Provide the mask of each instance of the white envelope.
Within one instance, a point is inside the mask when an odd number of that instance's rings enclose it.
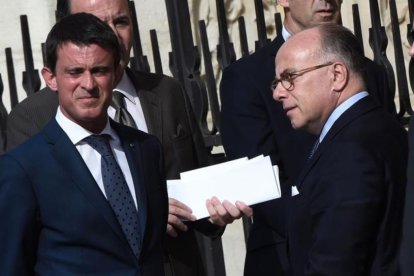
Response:
[[[198,220],[209,216],[206,206],[206,200],[214,196],[218,197],[220,201],[227,200],[234,203],[238,200],[250,205],[281,197],[278,171],[277,167],[273,168],[269,157],[260,156],[249,160],[244,158],[182,173],[180,180],[171,180],[167,181],[169,197],[175,198],[190,207]]]

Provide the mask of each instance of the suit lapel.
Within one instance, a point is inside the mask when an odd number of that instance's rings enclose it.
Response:
[[[148,130],[149,133],[157,137],[162,141],[162,106],[159,97],[152,91],[147,90],[143,89],[138,78],[131,69],[126,68],[126,72],[133,83],[140,101],[143,111]]]
[[[356,119],[366,113],[374,109],[380,107],[372,100],[371,96],[367,96],[358,101],[347,110],[337,119],[328,132],[312,158],[308,161],[305,167],[299,177],[297,182],[297,186],[299,189],[302,185],[306,177],[314,166],[316,165],[318,161],[330,144],[334,141],[336,136],[349,124]]]
[[[115,233],[124,243],[124,244],[133,255],[133,253],[112,209],[90,172],[76,148],[54,119],[46,126],[44,131],[51,147],[51,154],[56,161],[67,175],[70,182],[78,188],[92,205],[96,208],[97,213],[101,214]]]
[[[130,169],[134,185],[138,208],[138,211],[141,233],[140,237],[142,245],[146,226],[147,216],[147,201],[145,185],[146,182],[143,176],[144,176],[142,165],[144,161],[142,157],[142,151],[140,143],[124,130],[127,130],[118,124],[111,120],[111,125],[118,134],[120,138]]]
[[[139,93],[139,97],[143,110],[144,115],[147,125],[149,133],[157,137],[162,141],[162,111],[161,104],[157,95],[150,91],[140,89]]]

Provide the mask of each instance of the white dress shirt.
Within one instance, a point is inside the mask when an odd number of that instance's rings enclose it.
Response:
[[[284,25],[283,24],[282,30],[282,34],[284,41],[287,41],[291,36],[291,35],[288,31]]]
[[[93,134],[95,134],[83,128],[79,125],[68,119],[61,111],[59,107],[55,118],[57,122],[75,146],[105,197],[107,197],[106,195],[101,172],[101,155],[87,143],[82,140]],[[116,132],[111,127],[108,120],[105,127],[100,134],[106,134],[111,137],[109,142],[115,158],[121,169],[133,199],[136,207],[137,205],[135,190],[129,165],[127,161],[126,156],[120,142],[120,140]]]
[[[132,117],[133,118],[138,129],[144,132],[148,133],[148,131],[143,111],[137,92],[132,82],[127,75],[125,71],[124,72],[122,78],[118,84],[114,89],[114,91],[118,91],[125,96],[125,107]],[[113,119],[115,115],[115,110],[111,105],[108,109],[108,115]]]

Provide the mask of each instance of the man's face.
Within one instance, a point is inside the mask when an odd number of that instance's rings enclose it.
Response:
[[[309,28],[321,23],[339,23],[342,0],[284,0],[285,4],[290,12],[290,20],[289,24],[293,26],[287,26],[288,30],[293,33]]]
[[[275,75],[277,79],[283,78],[287,76],[294,76],[293,85],[290,89],[285,81],[285,87],[279,82],[273,92],[273,98],[283,104],[283,108],[291,122],[293,128],[298,129],[305,128],[309,133],[318,134],[335,106],[337,99],[331,91],[331,76],[332,66],[330,62],[321,60],[320,53],[316,51],[319,44],[318,38],[318,34],[313,31],[306,35],[299,34],[298,37],[294,36],[285,43],[280,49],[276,57],[276,64]]]
[[[105,126],[107,119],[107,109],[110,104],[115,77],[115,72],[113,55],[112,51],[106,50],[95,44],[78,46],[70,42],[60,46],[57,50],[57,60],[55,72],[51,72],[47,67],[42,70],[43,77],[50,88],[58,93],[60,108],[63,114],[72,121],[93,132],[98,132]]]
[[[129,62],[130,52],[132,45],[132,23],[129,11],[128,2],[125,0],[70,0],[70,10],[72,14],[82,12],[91,13],[99,18],[110,26],[117,36],[121,46],[122,54],[121,64],[124,69]]]

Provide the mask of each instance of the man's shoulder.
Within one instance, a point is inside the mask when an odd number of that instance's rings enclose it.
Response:
[[[247,56],[242,57],[234,62],[224,69],[224,74],[228,73],[241,72],[245,72],[246,74],[250,74],[256,72],[262,68],[264,64],[270,63],[274,64],[275,55],[282,44],[283,40],[278,36],[271,42],[262,48],[259,49],[251,54]]]
[[[387,150],[393,147],[401,148],[405,148],[407,143],[407,135],[406,131],[395,118],[380,107],[371,96],[367,96],[356,103],[343,114],[335,123],[332,128],[328,133],[327,137],[332,137],[332,140],[337,141],[346,141],[352,143],[361,145],[367,149],[372,150],[372,152]]]
[[[50,151],[44,150],[48,143],[45,138],[44,130],[41,130],[40,132],[34,135],[15,147],[7,151],[6,153],[13,158],[22,162],[23,163],[28,164],[33,163],[33,165],[40,163],[44,160],[40,156],[46,154]]]
[[[30,112],[35,111],[44,112],[51,111],[55,112],[58,106],[58,97],[56,93],[48,88],[44,88],[39,91],[35,93],[30,95],[20,102],[11,110],[10,114],[18,112],[26,111]]]
[[[170,89],[177,89],[181,90],[181,85],[178,80],[168,76],[162,74],[158,74],[128,69],[127,72],[129,77],[132,78],[134,84],[140,89],[151,91],[158,89],[161,87],[166,87]]]
[[[163,105],[161,106],[172,108],[173,110],[177,110],[177,108],[188,108],[187,101],[187,96],[184,90],[179,82],[174,78],[163,75],[151,73],[136,71],[128,70],[128,74],[131,78],[133,82],[141,100],[141,104],[144,105],[149,102],[153,100],[159,101]],[[171,115],[177,115],[176,113]]]

